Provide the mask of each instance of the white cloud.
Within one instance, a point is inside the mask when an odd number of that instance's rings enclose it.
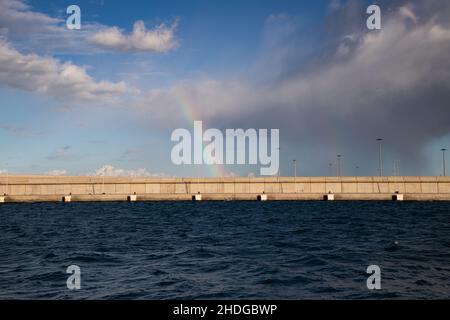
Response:
[[[127,35],[117,27],[106,28],[94,34],[89,40],[92,43],[102,48],[115,51],[132,52],[138,52],[142,51],[162,53],[167,52],[173,49],[177,46],[177,42],[175,38],[174,32],[177,26],[177,20],[170,26],[166,26],[165,24],[161,24],[151,30],[147,30],[143,21],[138,21],[134,23],[132,34]]]
[[[167,89],[153,89],[146,92],[141,95],[135,100],[129,106],[135,109],[140,115],[146,114],[150,117],[143,117],[140,119],[159,125],[165,126],[169,123],[172,127],[186,120],[208,120],[221,118],[225,119],[239,113],[241,117],[245,117],[249,112],[253,112],[255,107],[265,99],[271,92],[264,92],[264,88],[255,87],[247,82],[236,80],[204,80],[195,82],[181,81]],[[249,105],[253,108],[248,109]]]
[[[47,95],[67,101],[71,99],[80,100],[110,100],[115,98],[119,95],[132,91],[124,82],[113,83],[108,81],[97,81],[87,74],[86,69],[75,65],[70,62],[60,62],[59,60],[49,57],[44,57],[34,54],[22,54],[4,41],[0,39],[0,86],[6,86]]]
[[[6,34],[23,35],[28,35],[38,33],[53,32],[57,30],[57,25],[62,22],[62,20],[50,17],[48,15],[32,11],[30,6],[23,1],[19,0],[0,0],[0,27]]]
[[[399,8],[399,13],[401,17],[410,19],[414,22],[417,23],[418,20],[416,16],[411,8],[407,6],[403,6]]]
[[[166,177],[168,176],[162,173],[151,173],[146,169],[142,168],[134,170],[125,169],[119,168],[115,168],[114,166],[110,165],[104,165],[98,169],[93,173],[87,175],[100,176],[104,176],[119,177],[123,176],[130,177]]]
[[[67,30],[66,23],[65,6],[62,11],[61,17],[56,18],[44,13],[38,12],[39,6],[33,7],[23,0],[0,0],[0,36],[5,37],[18,48],[40,53],[81,54],[97,53],[101,50],[108,50],[128,52],[134,52],[143,51],[161,53],[169,51],[177,47],[178,43],[175,37],[175,30],[178,23],[178,19],[171,25],[160,24],[148,31],[142,21],[136,21],[132,32],[128,35],[116,27],[110,27],[82,19],[81,30]]]
[[[56,170],[51,170],[45,173],[46,175],[55,176],[67,176],[68,174],[67,170],[54,169]]]
[[[60,53],[58,54],[70,53],[84,54],[93,52],[95,48],[88,44],[86,40],[88,36],[99,30],[99,25],[83,21],[82,30],[68,30],[65,25],[65,14],[61,17],[55,18],[43,13],[38,12],[23,0],[0,0],[0,34],[21,51],[40,53]]]

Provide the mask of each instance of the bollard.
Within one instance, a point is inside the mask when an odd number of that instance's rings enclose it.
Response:
[[[257,196],[257,200],[260,201],[267,201],[267,194],[261,194]]]
[[[330,194],[327,194],[323,196],[323,200],[327,201],[331,201],[335,200],[335,198],[334,194],[328,193]]]
[[[404,199],[404,195],[402,194],[396,194],[392,195],[392,200],[395,201],[403,201]]]
[[[202,199],[202,195],[200,194],[196,194],[192,196],[192,200],[195,201],[201,201]]]

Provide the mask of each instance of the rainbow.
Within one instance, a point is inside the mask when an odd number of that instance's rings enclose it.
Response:
[[[193,101],[187,96],[180,92],[176,94],[177,99],[177,103],[184,116],[189,123],[193,126],[194,121],[201,120],[196,114]],[[214,164],[212,165],[206,165],[208,168],[209,176],[216,177],[224,177],[229,175],[225,168],[223,164]],[[202,142],[203,147],[205,147],[203,140]]]

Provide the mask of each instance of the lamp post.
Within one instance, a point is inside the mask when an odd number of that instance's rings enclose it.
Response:
[[[102,177],[102,194],[105,194],[105,188],[104,190],[105,182],[105,177],[106,171],[106,167],[103,168]]]
[[[398,176],[400,175],[399,170],[400,172],[399,167],[400,161],[398,160],[394,160],[394,176]]]
[[[333,176],[333,170],[332,165],[334,164],[330,163],[329,162],[330,176]]]
[[[278,173],[278,180],[279,180],[281,172],[281,163],[279,164]],[[279,147],[277,148],[278,152],[279,154],[281,149],[280,147]]]
[[[383,175],[382,160],[382,143],[383,139],[382,138],[378,138],[375,140],[379,142],[379,175],[381,176]]]
[[[9,176],[8,163],[6,163],[6,187],[5,194],[8,195],[9,181]]]
[[[341,175],[341,155],[339,154],[337,156],[338,164],[337,173],[339,178]]]
[[[296,160],[295,158],[293,161],[294,176],[294,181],[295,181],[297,173]]]
[[[196,189],[197,193],[199,192],[200,188],[200,165],[196,165],[196,176],[197,180],[196,178],[197,182]]]
[[[297,191],[296,186],[296,182],[297,170],[296,163],[296,159],[293,160],[294,174],[294,188],[295,192],[297,192],[296,189]]]
[[[443,168],[443,176],[446,176],[446,170],[445,155],[445,151],[447,150],[446,148],[442,148],[441,150],[442,152]]]
[[[279,189],[279,193],[283,192],[282,191],[282,185],[280,181],[281,163],[280,162],[278,169],[278,177],[277,177]],[[279,146],[277,149],[280,154],[280,152],[281,148]]]

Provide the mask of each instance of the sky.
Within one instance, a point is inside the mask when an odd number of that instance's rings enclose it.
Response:
[[[341,155],[341,174],[346,175],[378,175],[379,145],[375,138],[383,138],[382,147],[384,175],[442,175],[442,148],[450,146],[450,2],[438,0],[416,1],[395,0],[365,1],[361,0],[195,1],[92,0],[76,1],[0,0],[0,174],[99,175],[168,176],[240,176],[259,175],[259,165],[175,165],[171,160],[171,133],[178,128],[192,129],[194,120],[203,121],[204,128],[231,129],[280,129],[280,176],[293,175],[293,159],[299,176],[335,175],[337,171],[337,154]],[[371,3],[381,7],[381,30],[368,30],[366,9]],[[66,27],[67,6],[77,4],[81,10],[81,30],[71,30]]]

